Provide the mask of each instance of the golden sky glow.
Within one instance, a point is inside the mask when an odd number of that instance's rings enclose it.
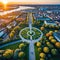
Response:
[[[4,4],[7,4],[8,2],[8,0],[2,0],[3,5]]]
[[[6,4],[8,2],[6,1],[11,2],[23,2],[27,3],[27,2],[35,4],[33,2],[37,3],[41,4],[39,3],[44,4],[49,4],[47,3],[54,4],[60,4],[60,0],[0,0],[2,2]]]

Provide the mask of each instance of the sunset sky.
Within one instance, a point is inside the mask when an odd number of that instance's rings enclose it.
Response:
[[[27,3],[27,2],[31,3],[36,2],[34,3],[45,4],[60,4],[60,0],[6,0],[9,2],[22,2],[23,4],[23,2]],[[0,0],[1,3],[3,1],[1,0]]]

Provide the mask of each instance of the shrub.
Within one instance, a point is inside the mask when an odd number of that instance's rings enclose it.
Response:
[[[42,52],[42,48],[38,48],[38,52]]]
[[[52,49],[51,52],[54,56],[55,55],[57,54],[57,49]]]
[[[23,43],[22,42],[19,46],[19,48],[24,49],[25,48],[25,44]]]
[[[4,52],[3,57],[4,57],[8,59],[12,57],[13,55],[13,50],[8,49]]]
[[[53,36],[49,36],[49,40],[53,39],[54,37]]]
[[[40,60],[46,60],[44,58],[40,58]]]
[[[55,45],[57,48],[60,48],[60,42],[56,42]]]
[[[43,31],[44,29],[44,27],[39,28]]]
[[[45,53],[49,53],[49,48],[48,47],[44,47],[43,50]]]
[[[41,43],[39,42],[37,42],[36,46],[39,47],[41,46]]]
[[[23,52],[19,52],[18,56],[19,58],[23,58],[25,55],[25,53]]]
[[[53,39],[50,41],[55,44],[57,42],[55,41],[57,40]]]
[[[45,53],[40,53],[40,55],[38,55],[42,58],[45,58],[46,57]]]

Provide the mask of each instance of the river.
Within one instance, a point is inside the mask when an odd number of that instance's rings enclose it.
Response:
[[[19,8],[11,10],[0,12],[1,17],[3,15],[4,15],[14,12],[23,10],[30,9],[36,9],[33,7],[23,6],[19,6]]]

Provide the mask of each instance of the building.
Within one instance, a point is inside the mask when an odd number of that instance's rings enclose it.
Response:
[[[60,42],[60,32],[54,32],[53,36],[54,36],[57,40],[58,41]]]
[[[56,26],[58,25],[54,22],[56,21],[48,20],[46,21],[45,19],[44,23],[47,25],[52,25]]]
[[[7,32],[5,28],[3,28],[0,32],[0,38],[5,38],[7,36]]]
[[[55,20],[56,24],[60,26],[60,20]]]
[[[0,32],[0,37],[2,37],[3,36],[5,32],[3,31]]]
[[[36,13],[38,14],[33,14],[34,18],[34,19],[38,21],[39,20],[44,20],[42,21],[48,20],[52,20],[48,17],[44,15],[46,14],[40,13],[42,14]]]
[[[9,29],[13,27],[11,26],[16,26],[17,22],[16,24],[16,21],[14,21],[10,23],[7,27]]]

